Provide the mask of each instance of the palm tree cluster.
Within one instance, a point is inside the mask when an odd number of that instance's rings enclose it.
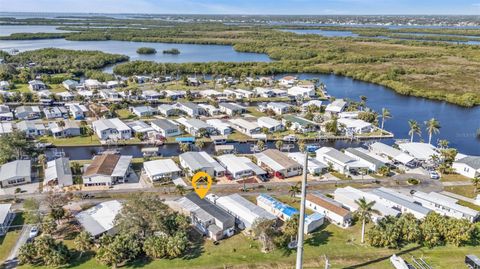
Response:
[[[424,122],[425,126],[426,126],[426,130],[429,136],[428,143],[431,144],[433,134],[438,134],[440,131],[441,126],[440,125],[439,121],[434,118],[432,118],[429,120]],[[422,133],[420,124],[416,121],[414,120],[409,120],[408,122],[409,126],[409,130],[408,134],[410,135],[410,141],[413,142],[414,135],[422,136],[421,135]],[[449,146],[447,145],[443,141],[441,146]]]
[[[384,218],[371,228],[367,234],[368,243],[372,246],[377,247],[400,248],[411,243],[417,243],[431,248],[432,247],[448,244],[456,246],[466,245],[473,242],[478,238],[478,228],[468,220],[463,219],[448,218],[431,211],[424,219],[420,220],[416,219],[412,214],[404,214],[398,218],[390,216]]]

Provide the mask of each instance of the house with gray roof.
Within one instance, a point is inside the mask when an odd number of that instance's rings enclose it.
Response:
[[[118,118],[113,118],[111,119],[101,119],[97,120],[92,123],[92,127],[94,131],[101,140],[106,140],[110,139],[114,140],[123,139],[130,139],[132,136],[131,128]]]
[[[213,177],[219,177],[225,175],[225,168],[208,154],[208,153],[204,151],[198,152],[186,152],[179,155],[180,164],[183,168],[187,170],[188,174],[192,175],[199,171],[203,171],[207,173]]]
[[[200,115],[202,110],[198,105],[191,102],[186,102],[184,103],[177,103],[175,106],[180,110],[187,114],[188,116],[193,117]]]
[[[160,133],[163,137],[172,137],[177,136],[182,134],[182,133],[178,125],[169,120],[165,119],[157,119],[151,122],[151,124],[152,128],[156,131]]]
[[[38,80],[32,80],[28,82],[30,91],[31,90],[34,91],[44,90],[48,88],[47,87],[42,81]]]
[[[369,170],[374,172],[386,165],[384,162],[367,154],[362,151],[362,148],[348,148],[344,151],[345,155],[349,156],[356,160],[361,162],[367,165]]]
[[[136,107],[131,107],[129,108],[132,113],[139,117],[149,117],[155,114],[156,114],[156,110],[153,108],[149,106],[138,106]]]
[[[432,210],[422,206],[420,204],[416,203],[413,197],[403,194],[387,188],[382,187],[380,188],[371,190],[369,193],[376,197],[375,201],[377,202],[393,208],[403,213],[409,213],[414,215],[418,219],[423,219],[426,215],[432,211]]]
[[[23,132],[27,135],[25,136],[31,137],[42,136],[46,134],[48,129],[44,126],[46,125],[40,121],[29,120],[25,120],[17,123],[16,126],[19,131]]]
[[[322,147],[316,151],[316,159],[323,163],[327,164],[332,166],[334,170],[344,174],[347,174],[354,171],[358,171],[361,169],[368,169],[368,165],[363,163],[348,155],[334,148],[328,147]]]
[[[308,120],[304,118],[293,115],[284,115],[282,118],[282,125],[287,126],[289,122],[291,124],[290,125],[289,129],[298,132],[304,133],[308,132],[312,132],[316,130],[318,126],[315,122]]]
[[[31,164],[31,160],[16,160],[11,162],[3,164],[0,169],[0,186],[3,188],[15,186],[32,182]]]
[[[178,111],[179,111],[175,106],[168,104],[162,104],[157,107],[158,113],[159,113],[167,117],[172,116],[178,115]]]
[[[13,220],[15,215],[12,211],[12,204],[11,204],[4,203],[0,204],[0,236],[2,236],[6,234],[10,225]]]
[[[79,126],[76,121],[70,120],[64,120],[63,122],[63,126],[58,122],[51,122],[48,124],[50,133],[54,138],[61,138],[79,136],[81,135],[81,130]]]
[[[270,117],[259,117],[257,120],[257,124],[262,128],[267,128],[269,132],[275,132],[284,130],[284,127],[281,121],[279,121]]]
[[[191,192],[184,197],[180,198],[176,202],[183,212],[190,217],[195,228],[204,235],[215,241],[232,236],[235,230],[235,217],[231,215],[226,211],[220,207],[205,199],[200,199],[196,193]]]
[[[205,130],[208,134],[212,135],[213,134],[217,134],[216,128],[207,123],[199,119],[191,118],[188,119],[183,117],[176,120],[179,123],[184,126],[186,131],[192,135],[195,136],[200,135],[198,134],[202,131],[200,130]]]
[[[457,160],[453,163],[452,168],[458,173],[466,177],[471,178],[480,177],[480,156],[468,156]]]
[[[79,83],[76,81],[68,79],[68,80],[63,81],[62,84],[63,87],[68,90],[75,90],[78,85],[79,87]]]
[[[223,102],[218,104],[219,107],[221,112],[226,114],[230,116],[239,115],[240,115],[246,112],[246,108],[242,106],[235,103],[229,103]]]
[[[275,112],[275,114],[280,115],[287,113],[288,113],[291,106],[291,105],[285,103],[275,102],[271,102],[266,105],[266,108],[271,110]]]
[[[73,179],[72,172],[70,166],[69,158],[62,157],[55,159],[48,162],[47,163],[45,171],[45,178],[43,182],[44,185],[63,187],[69,186],[73,185]]]
[[[65,107],[46,107],[43,109],[43,113],[44,113],[46,118],[49,119],[51,119],[64,118],[68,116],[68,112]]]
[[[20,106],[15,109],[15,115],[17,119],[26,120],[40,119],[41,117],[41,112],[39,107],[37,106]]]

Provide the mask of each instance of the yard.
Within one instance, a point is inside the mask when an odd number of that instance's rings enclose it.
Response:
[[[6,258],[7,258],[19,237],[22,229],[22,227],[18,227],[11,227],[7,233],[6,235],[0,237],[0,262],[4,262]],[[24,221],[21,213],[17,213],[11,225],[12,226],[21,225],[22,225]]]
[[[468,178],[459,174],[442,174],[441,177],[441,182],[455,182],[462,181],[467,182],[472,180]]]
[[[328,258],[332,268],[362,268],[391,269],[392,267],[388,259],[393,253],[399,254],[411,262],[411,257],[422,258],[434,268],[464,268],[463,261],[465,255],[470,253],[480,255],[480,249],[473,247],[458,247],[448,246],[429,249],[411,245],[399,250],[377,249],[359,244],[360,230],[360,224],[345,230],[332,225],[328,225],[317,232],[307,236],[305,242],[304,265],[310,268],[323,268],[325,263],[324,256]],[[195,246],[190,254],[183,258],[170,260],[166,259],[151,261],[139,260],[123,268],[135,268],[142,267],[147,269],[178,268],[248,268],[292,268],[296,255],[295,251],[290,251],[279,249],[267,254],[261,253],[259,249],[259,243],[240,233],[231,238],[220,241],[219,245],[215,245],[210,241]],[[74,260],[71,268],[79,269],[96,268],[109,268],[99,265],[91,255],[84,255],[82,261]],[[20,266],[22,269],[43,267]]]
[[[466,185],[468,186],[445,186],[444,190],[450,192],[454,193],[467,197],[471,198],[475,198],[477,194],[474,190],[474,187],[472,186]]]
[[[79,136],[67,138],[55,138],[51,136],[48,136],[42,137],[38,140],[44,143],[51,143],[56,146],[79,146],[96,145],[100,145],[100,143],[99,138],[95,135],[91,136]]]

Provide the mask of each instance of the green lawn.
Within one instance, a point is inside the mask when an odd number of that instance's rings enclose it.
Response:
[[[42,137],[38,140],[44,143],[51,143],[56,146],[79,146],[96,145],[100,145],[100,141],[98,137],[95,135],[91,136],[81,136],[66,138],[53,138],[52,136],[48,136]]]
[[[15,84],[15,86],[14,90],[19,92],[22,93],[29,92],[33,92],[29,89],[28,85],[29,86],[28,84]]]
[[[476,193],[474,191],[474,187],[472,186],[447,186],[443,189],[446,191],[454,193],[467,197],[471,198],[475,198],[476,197]]]
[[[11,228],[10,228],[6,235],[0,237],[0,263],[3,263],[10,253],[11,250],[14,246],[16,242],[20,235],[22,228],[20,227],[13,227]],[[16,213],[16,215],[14,221],[12,222],[12,226],[19,225],[21,225],[25,222],[21,213]]]
[[[50,89],[49,89],[52,93],[56,93],[65,92],[67,91],[63,85],[59,84],[50,84]]]
[[[266,116],[266,114],[265,113],[258,110],[257,107],[247,107],[247,113],[251,114],[252,116],[259,117]]]
[[[123,120],[127,119],[131,119],[136,118],[136,115],[135,115],[127,109],[119,109],[115,111],[115,113],[119,118]]]
[[[342,180],[351,180],[351,178],[349,178],[345,175],[341,173],[334,171],[332,172],[330,172],[330,174]]]
[[[234,131],[232,134],[228,135],[228,140],[240,141],[244,141],[250,139],[251,139],[251,138],[244,134],[237,131]]]
[[[471,179],[466,177],[459,174],[442,174],[441,177],[441,182],[448,182],[465,181],[471,181]]]

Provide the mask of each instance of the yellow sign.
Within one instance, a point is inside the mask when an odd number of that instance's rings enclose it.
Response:
[[[211,187],[212,183],[212,179],[210,175],[205,172],[201,171],[195,174],[192,178],[192,185],[194,189],[194,190],[201,199],[203,199],[206,195]]]

